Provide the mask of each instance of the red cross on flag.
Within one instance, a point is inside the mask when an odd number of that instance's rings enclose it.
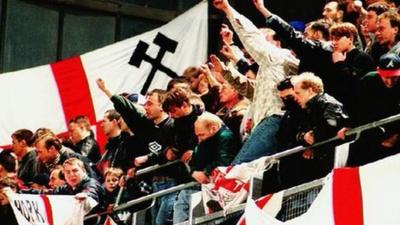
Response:
[[[77,115],[87,115],[92,125],[96,126],[95,133],[98,138],[102,133],[96,125],[102,120],[104,112],[113,107],[107,98],[96,86],[96,79],[101,78],[106,81],[110,89],[116,93],[129,92],[140,93],[144,85],[148,85],[148,90],[159,88],[165,89],[167,83],[171,78],[172,74],[181,74],[185,68],[201,64],[207,60],[207,2],[203,1],[167,24],[153,30],[125,40],[82,55],[51,64],[9,73],[0,74],[0,101],[2,105],[0,112],[0,146],[8,145],[11,141],[10,135],[16,130],[24,128],[34,130],[40,127],[47,127],[58,133],[67,132],[67,121]],[[135,48],[141,43],[140,51]],[[135,52],[136,58],[132,59]],[[135,64],[129,63],[134,60]]]

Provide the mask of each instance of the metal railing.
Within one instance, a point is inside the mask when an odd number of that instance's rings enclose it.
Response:
[[[114,208],[113,212],[127,209],[132,206],[153,199],[178,191],[198,185],[200,185],[196,182],[188,182],[190,183],[183,184],[142,197],[122,204]],[[392,116],[354,128],[346,132],[345,136],[348,137],[356,135],[355,141],[359,138],[362,132],[368,130],[382,126],[393,122],[400,121],[400,114]],[[307,147],[299,146],[275,154],[270,156],[266,157],[266,163],[272,164],[276,162],[281,158],[307,149],[319,147],[332,142],[341,140],[336,136]],[[241,204],[223,212],[218,212],[198,218],[194,218],[194,224],[199,224],[222,218],[226,216],[240,211],[244,209],[245,204]],[[139,171],[136,173],[142,175],[156,170],[176,163],[181,160],[177,160],[163,165],[154,165]],[[301,184],[297,187],[291,188],[286,191],[284,196],[293,195],[297,193],[303,188]],[[96,217],[100,214],[94,215],[89,215],[85,217],[85,220],[91,218]],[[314,187],[316,183],[311,182],[303,185]],[[320,180],[316,182],[322,183]],[[188,222],[183,224],[189,224]]]
[[[299,146],[283,151],[267,157],[266,160],[267,164],[269,162],[273,163],[279,159],[286,156],[291,155],[304,150],[315,148],[322,146],[335,141],[342,140],[336,136],[323,141],[322,141],[310,146]],[[400,114],[398,114],[393,116],[389,117],[373,122],[351,129],[350,130],[346,132],[345,136],[348,137],[355,135],[356,135],[355,140],[357,140],[360,136],[362,132],[368,130],[382,126],[393,122],[400,121]]]

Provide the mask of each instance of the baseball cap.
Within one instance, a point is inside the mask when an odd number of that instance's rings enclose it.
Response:
[[[400,76],[400,57],[396,54],[392,53],[388,53],[383,55],[379,59],[377,71],[380,76],[383,77],[389,77]]]

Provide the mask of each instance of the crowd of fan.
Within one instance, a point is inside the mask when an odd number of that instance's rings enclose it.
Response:
[[[210,182],[210,175],[214,168],[247,162],[300,145],[309,146],[335,136],[345,139],[352,139],[345,134],[351,128],[400,113],[400,56],[399,41],[400,16],[392,1],[367,1],[365,8],[357,1],[348,0],[327,2],[323,10],[323,18],[306,24],[304,32],[297,30],[278,16],[271,13],[261,0],[253,0],[254,5],[265,18],[266,28],[259,29],[232,8],[227,0],[214,0],[213,5],[225,15],[231,26],[223,24],[220,31],[222,47],[220,52],[223,60],[211,54],[209,63],[186,69],[181,77],[172,79],[165,90],[157,89],[148,92],[144,102],[140,102],[135,94],[114,95],[108,88],[104,80],[97,79],[98,88],[108,96],[114,107],[104,113],[101,127],[108,140],[102,154],[91,130],[89,120],[85,115],[79,115],[69,121],[69,132],[66,138],[57,137],[50,129],[40,128],[34,132],[22,128],[11,134],[12,149],[0,152],[0,187],[10,187],[19,193],[34,193],[78,195],[80,199],[94,198],[98,205],[85,213],[90,213],[111,210],[120,188],[124,189],[120,203],[175,186],[193,180],[203,184]],[[265,192],[274,192],[325,176],[333,167],[335,142],[320,147],[306,150],[281,159],[278,172],[270,176]],[[365,132],[351,145],[347,166],[363,165],[399,152],[399,126],[395,123]],[[198,186],[160,197],[151,208],[152,225],[179,223],[188,219],[190,194],[199,191]],[[136,176],[135,170],[156,164],[163,164],[180,158],[181,162],[156,171],[150,175]],[[16,224],[4,193],[0,193],[0,218],[10,218],[6,224]],[[113,213],[112,217],[121,223],[129,223],[119,214]],[[147,202],[132,209],[150,206]],[[241,42],[235,44],[234,32]],[[92,224],[97,222],[85,221]]]

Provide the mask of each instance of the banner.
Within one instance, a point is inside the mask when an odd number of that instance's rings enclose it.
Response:
[[[170,79],[179,75],[189,66],[195,66],[205,62],[207,58],[207,39],[208,33],[207,1],[203,1],[167,24],[148,32],[82,55],[51,64],[9,73],[0,74],[0,83],[2,110],[0,110],[0,146],[8,145],[11,141],[10,135],[16,130],[23,128],[34,130],[40,127],[48,127],[56,133],[62,133],[67,131],[67,122],[76,115],[85,115],[89,117],[91,124],[96,127],[95,132],[98,138],[102,133],[98,124],[102,120],[104,112],[112,107],[110,100],[98,89],[95,81],[99,78],[104,79],[111,90],[116,93],[129,92],[127,93],[137,92],[143,95],[149,90],[156,88],[165,89],[167,83]]]
[[[253,201],[249,201],[245,210],[245,217],[248,224],[267,225],[275,224],[312,225],[322,224],[327,225],[367,225],[400,224],[400,207],[398,203],[400,202],[400,182],[398,178],[400,177],[400,154],[357,168],[344,168],[336,169],[329,175],[326,183],[319,194],[306,213],[294,219],[284,222],[279,221],[267,214],[262,212],[260,208],[256,206]]]
[[[15,194],[10,190],[6,192],[19,225],[83,225],[84,210],[84,206],[77,201],[74,196],[48,195]]]
[[[243,163],[238,165],[225,167],[218,167],[214,169],[210,176],[210,184],[202,184],[202,196],[205,212],[207,214],[224,209],[225,210],[233,206],[235,206],[245,201],[249,192],[249,184],[251,177],[265,169],[266,165],[265,161],[267,157],[263,157],[248,163]]]
[[[283,195],[284,191],[281,191],[275,194],[270,194],[260,198],[255,201],[255,203],[253,199],[249,198],[246,203],[246,207],[250,207],[249,205],[251,204],[251,207],[255,207],[255,210],[249,210],[252,212],[258,212],[262,214],[264,214],[264,213],[269,216],[274,217],[278,214],[281,209],[282,205]],[[237,224],[238,225],[246,225],[245,215],[242,215]],[[252,225],[254,225],[251,223],[247,223]]]

